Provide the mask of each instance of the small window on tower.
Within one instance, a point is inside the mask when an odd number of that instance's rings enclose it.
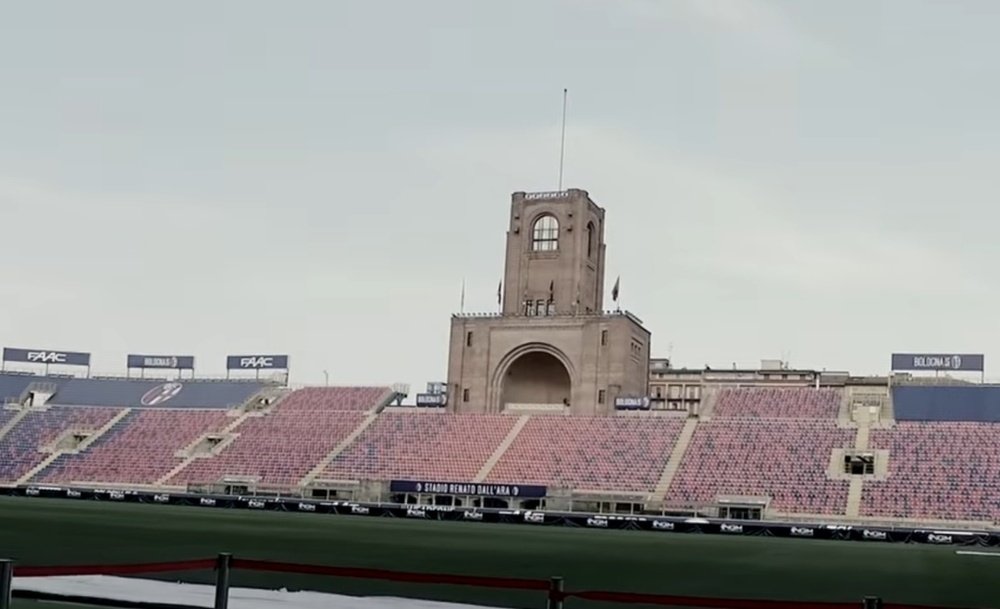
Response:
[[[591,221],[587,225],[587,254],[588,258],[592,258],[596,249],[596,230],[594,225]]]
[[[535,313],[534,305],[534,301],[530,300],[526,300],[524,304],[524,316],[533,316]]]
[[[555,217],[549,215],[545,215],[536,220],[533,227],[532,236],[532,251],[556,251],[558,248],[558,242],[559,224]]]
[[[600,404],[604,404],[605,402],[606,393],[604,389],[600,389],[598,393],[598,403]]]
[[[462,396],[463,402],[468,402],[469,400],[469,393],[470,393],[468,388],[464,388]]]
[[[601,333],[601,344],[602,346],[606,346],[608,341],[608,331],[606,330],[602,330]]]
[[[466,346],[471,348],[472,344],[472,340],[473,334],[470,330],[468,333],[467,331],[466,342]]]

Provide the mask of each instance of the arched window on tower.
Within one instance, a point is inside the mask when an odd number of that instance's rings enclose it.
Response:
[[[533,226],[532,237],[532,251],[554,251],[558,250],[559,223],[554,216],[548,215],[544,215],[536,220]]]
[[[588,258],[592,258],[596,249],[596,230],[594,225],[592,222],[588,222],[587,227],[587,254]]]

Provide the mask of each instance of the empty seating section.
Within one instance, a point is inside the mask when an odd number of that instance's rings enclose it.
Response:
[[[0,428],[2,428],[15,417],[17,416],[18,412],[19,411],[2,409],[0,406]]]
[[[80,452],[62,454],[31,480],[49,484],[153,484],[176,471],[166,485],[214,484],[228,480],[255,481],[262,488],[296,486],[388,399],[392,391],[383,387],[310,388],[292,392],[267,411],[247,414],[215,454],[186,459],[180,452],[207,434],[219,433],[234,421],[223,406],[245,403],[263,384],[184,381],[179,389],[163,382],[53,378],[0,373],[0,398],[18,398],[32,382],[51,380],[60,386],[55,398],[46,409],[24,412],[0,407],[0,428],[13,425],[0,439],[0,484],[13,484],[44,462],[54,450],[73,448],[68,432],[95,433],[130,406],[132,410]],[[666,508],[687,509],[713,505],[722,497],[770,497],[772,510],[786,514],[845,514],[850,482],[828,478],[832,450],[853,447],[856,430],[836,426],[843,392],[834,388],[720,388],[711,419],[698,422],[666,493]],[[945,387],[898,387],[893,404],[902,416],[892,428],[870,430],[869,448],[888,450],[888,478],[864,480],[859,516],[882,519],[1000,521],[1000,422],[1000,399],[991,388]],[[485,482],[542,485],[576,490],[651,494],[656,488],[686,420],[659,416],[570,417],[531,415],[489,472]],[[391,409],[382,412],[317,475],[319,480],[380,480],[405,479],[471,483],[521,419],[507,415],[433,413]]]
[[[174,485],[217,483],[227,478],[256,480],[262,486],[294,486],[362,422],[366,411],[374,408],[380,398],[388,396],[388,389],[335,387],[298,390],[290,394],[271,411],[261,416],[248,418],[233,431],[239,436],[216,456],[196,459],[167,482]]]
[[[391,390],[385,387],[316,387],[296,390],[282,402],[282,411],[368,411],[373,409],[389,397]]]
[[[220,431],[231,421],[222,410],[135,409],[81,453],[63,455],[33,479],[39,482],[67,484],[77,482],[152,484],[184,461],[175,454],[207,433]]]
[[[514,426],[518,417],[480,414],[449,415],[424,413],[385,412],[369,427],[320,474],[321,479],[360,480],[420,479],[432,481],[463,482],[471,481]]]
[[[82,432],[93,432],[98,430],[120,413],[122,409],[110,408],[90,408],[54,407],[45,411],[31,412],[18,422],[4,437],[0,438],[0,482],[13,483],[50,455],[40,450],[47,445],[56,440],[63,434],[71,430],[78,430]]]
[[[795,512],[814,514],[843,514],[846,509],[848,482],[830,480],[827,476],[832,450],[836,447],[849,447],[853,445],[854,430],[836,428],[835,421],[776,419],[764,421],[752,419],[719,419],[699,424],[666,496],[667,505],[678,507],[713,505],[720,495],[745,496],[767,496],[773,499],[771,507],[785,513]]]
[[[683,420],[674,418],[617,416],[591,417],[535,416],[530,419],[488,475],[487,482],[522,484],[536,484],[585,490],[636,492],[651,492],[662,473],[674,444],[683,426]]]
[[[1000,424],[976,422],[898,422],[892,429],[873,430],[870,443],[871,447],[889,449],[888,476],[885,481],[866,481],[862,494],[861,515],[891,519],[906,518],[1000,521],[1000,453],[997,449],[997,439],[1000,435]]]
[[[795,388],[743,387],[739,388],[724,388],[720,390],[714,410],[714,417],[763,418],[833,418],[837,416],[842,394],[838,389],[828,388],[811,388],[807,387]]]

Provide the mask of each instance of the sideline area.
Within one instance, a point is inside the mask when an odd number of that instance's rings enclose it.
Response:
[[[955,555],[955,547],[923,544],[786,539],[763,537],[640,532],[340,516],[23,498],[0,498],[0,520],[4,525],[0,554],[24,566],[108,564],[186,560],[229,552],[240,558],[467,575],[540,578],[563,576],[569,589],[583,588],[694,596],[855,602],[866,595],[881,595],[887,602],[966,607],[995,607],[996,560],[992,557]],[[538,593],[484,591],[466,587],[370,581],[283,573],[234,572],[232,586],[313,591],[365,597],[399,597],[512,607],[537,607]],[[213,580],[211,571],[179,574],[168,573],[156,579],[208,584]]]
[[[188,584],[108,576],[67,576],[42,578],[15,578],[14,589],[49,593],[63,596],[94,597],[137,602],[147,602],[151,600],[167,600],[171,603],[212,609],[214,600],[214,586],[198,584]],[[314,592],[241,588],[231,588],[229,605],[231,609],[267,609],[275,607],[290,609],[482,609],[482,606],[388,597],[357,597]]]

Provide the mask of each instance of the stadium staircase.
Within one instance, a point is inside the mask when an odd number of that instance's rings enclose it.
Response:
[[[850,391],[844,391],[842,396],[841,403],[838,409],[837,418],[838,427],[845,428],[851,428],[856,425],[852,411],[853,399]]]
[[[168,481],[198,459],[214,457],[236,440],[238,434],[235,430],[244,422],[250,418],[263,416],[291,393],[286,387],[266,387],[246,400],[240,407],[230,410],[228,414],[236,418],[219,432],[203,435],[179,452],[178,456],[183,457],[183,461],[154,483],[155,487],[168,487]],[[210,436],[222,435],[224,439],[213,447],[210,454],[192,452],[194,448],[200,445]]]
[[[689,445],[699,422],[699,418],[691,417],[686,420],[664,469],[653,491],[651,506],[655,509],[662,505],[665,501],[666,496]]]
[[[85,450],[115,426],[132,412],[132,408],[124,408],[100,428],[91,434],[78,445],[71,449],[56,449],[61,439],[75,432],[75,430],[69,430],[60,435],[60,438],[51,443],[51,453],[41,462],[18,479],[16,485],[26,484],[62,456],[66,454],[76,454]]]
[[[54,382],[36,381],[27,386],[18,399],[20,404],[27,404],[29,396],[33,396],[30,406],[36,408],[46,406],[47,404],[57,392],[57,386]]]
[[[311,470],[306,474],[300,482],[300,486],[305,487],[312,483],[332,462],[335,458],[349,446],[371,425],[378,419],[378,408],[376,411],[371,413],[347,436]]]
[[[857,518],[860,514],[860,508],[863,491],[864,478],[859,476],[855,476],[850,479],[847,502],[846,515],[849,518]],[[858,425],[854,446],[856,450],[867,450],[869,445],[870,431],[870,427],[866,424]]]
[[[263,416],[263,411],[244,411],[219,432],[204,435],[196,440],[183,451],[189,452],[191,448],[204,442],[207,436],[220,435],[226,437],[223,441],[213,447],[210,454],[199,453],[195,454],[188,454],[183,461],[155,482],[154,486],[165,487],[169,480],[193,462],[201,458],[209,458],[215,456],[235,440],[238,435],[234,430],[245,421],[250,418]]]
[[[719,394],[719,388],[711,385],[707,385],[703,387],[701,405],[698,412],[698,416],[700,420],[707,421],[711,419],[714,413],[715,406],[718,400]]]
[[[0,440],[4,437],[26,417],[31,411],[29,408],[23,408],[13,418],[0,428]]]
[[[528,422],[531,417],[528,415],[521,415],[504,439],[497,447],[478,472],[473,481],[477,483],[483,482],[508,449],[513,443],[520,432]]]

